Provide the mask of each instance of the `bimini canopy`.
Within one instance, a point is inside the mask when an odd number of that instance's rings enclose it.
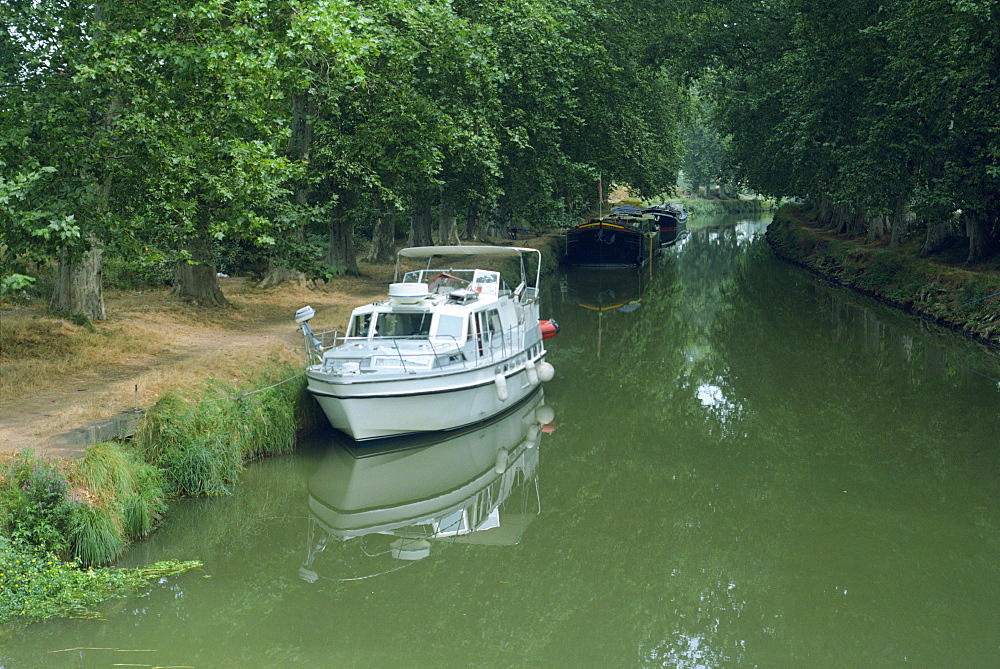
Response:
[[[404,248],[398,251],[396,273],[398,279],[399,273],[399,262],[401,258],[407,258],[428,259],[439,256],[519,256],[521,260],[521,272],[523,278],[525,273],[524,258],[526,254],[537,254],[537,274],[534,286],[539,287],[541,264],[541,251],[533,248],[509,246],[488,246],[476,245],[462,246],[455,245],[451,246],[425,246]]]
[[[537,249],[522,247],[488,246],[428,246],[404,248],[397,252],[400,257],[415,258],[430,258],[436,256],[464,256],[487,255],[506,255],[511,256],[523,253],[541,253]]]

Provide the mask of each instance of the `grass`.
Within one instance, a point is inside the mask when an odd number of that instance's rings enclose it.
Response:
[[[162,350],[164,343],[141,332],[124,332],[112,324],[100,327],[80,325],[34,310],[13,310],[2,314],[3,325],[0,329],[0,362],[3,366],[3,373],[0,379],[0,404],[10,402],[18,398],[27,386],[43,391],[47,388],[56,388],[62,379],[77,372],[81,365],[97,368],[150,357]]]
[[[116,442],[105,442],[89,448],[85,457],[74,466],[71,476],[74,483],[86,490],[91,502],[76,515],[71,537],[73,556],[84,565],[109,563],[120,555],[129,541],[147,536],[160,521],[167,508],[162,482],[163,474],[159,469],[145,462],[129,445]]]
[[[135,437],[136,447],[146,460],[162,469],[167,492],[171,495],[208,496],[229,494],[246,461],[267,455],[289,452],[294,448],[296,431],[303,427],[318,424],[313,401],[306,395],[304,377],[296,366],[272,366],[258,373],[243,386],[212,379],[204,384],[200,393],[169,393],[148,410]]]
[[[69,539],[73,548],[74,555],[81,564],[89,566],[110,563],[123,552],[127,544],[119,514],[116,509],[81,504],[75,516]]]

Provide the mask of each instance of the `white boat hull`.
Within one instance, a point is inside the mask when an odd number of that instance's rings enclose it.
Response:
[[[316,371],[307,372],[308,388],[323,410],[332,426],[358,440],[372,439],[423,432],[458,429],[486,420],[517,404],[538,386],[538,375],[530,375],[522,360],[520,366],[515,367],[498,382],[492,367],[475,369],[434,376],[420,376],[410,379],[389,379],[376,381],[350,380],[328,376]],[[543,355],[532,360],[537,365],[545,361]]]

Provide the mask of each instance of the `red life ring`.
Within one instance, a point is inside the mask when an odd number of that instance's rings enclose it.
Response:
[[[558,334],[560,327],[554,319],[539,320],[539,327],[541,331],[543,339],[550,339]]]

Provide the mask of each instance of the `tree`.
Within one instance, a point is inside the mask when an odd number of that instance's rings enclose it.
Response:
[[[142,155],[146,166],[141,187],[152,197],[131,206],[131,211],[145,221],[143,236],[161,248],[177,250],[178,265],[174,293],[214,305],[225,305],[212,259],[214,242],[223,239],[246,239],[259,245],[272,245],[281,220],[268,216],[278,202],[287,202],[288,190],[282,186],[295,171],[276,146],[285,127],[277,113],[282,96],[268,85],[277,48],[272,21],[282,21],[282,13],[271,11],[268,2],[251,0],[210,3],[189,0],[181,5],[162,6],[151,1],[150,12],[133,32],[121,36],[121,44],[134,47],[133,56],[143,68],[144,86],[132,101],[134,125],[129,129],[141,138]]]
[[[911,209],[928,224],[928,233],[960,209],[966,228],[970,263],[1000,246],[996,213],[998,200],[996,95],[988,85],[999,64],[996,3],[935,0],[921,2],[854,0],[834,6],[809,0],[751,0],[705,7],[699,12],[705,48],[690,51],[687,58],[712,67],[704,85],[711,93],[718,131],[730,137],[726,161],[755,190],[771,195],[801,194],[816,202],[824,219],[840,230],[878,240],[891,220],[890,244],[900,245],[907,236]]]
[[[2,239],[11,258],[29,256],[40,262],[55,261],[58,266],[51,306],[58,311],[79,314],[93,321],[105,318],[101,278],[103,241],[114,233],[116,223],[110,203],[120,147],[117,127],[123,104],[120,91],[128,73],[109,71],[99,83],[90,78],[108,42],[108,9],[104,3],[88,4],[41,1],[16,3],[1,10],[5,29],[2,41],[4,47],[0,63],[7,85],[0,89],[0,104],[6,112],[0,125],[0,161],[22,176],[44,165],[51,173],[46,191],[20,189],[18,196],[36,216],[5,218]],[[128,21],[132,13],[128,9],[115,14],[115,21]]]

